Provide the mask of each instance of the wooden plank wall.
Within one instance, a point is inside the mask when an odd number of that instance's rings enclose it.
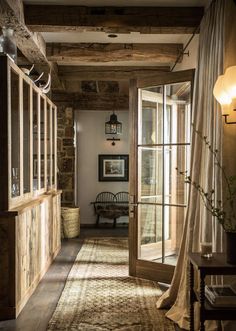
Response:
[[[17,216],[0,218],[0,239],[1,243],[0,254],[0,319],[16,318],[35,289],[40,280],[43,276],[60,248],[60,194],[53,193],[44,196],[44,199],[40,198],[37,205],[34,204],[31,208],[22,209]],[[11,236],[13,231],[16,236]],[[11,256],[13,251],[13,259]]]
[[[1,241],[0,250],[0,258],[1,274],[9,275],[9,252],[7,236],[8,238],[8,226],[9,224],[6,219],[0,219],[0,243]],[[8,303],[8,299],[9,281],[9,277],[4,277],[1,279],[0,294],[0,305],[7,305]]]

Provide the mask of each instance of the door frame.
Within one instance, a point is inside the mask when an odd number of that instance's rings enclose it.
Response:
[[[138,185],[137,181],[138,177],[138,89],[161,85],[179,83],[187,81],[191,81],[191,89],[193,94],[194,69],[181,71],[158,73],[144,77],[130,80],[129,99],[129,112],[130,134],[130,149],[129,190],[130,198],[129,221],[129,275],[152,280],[171,283],[175,267],[170,265],[165,265],[155,262],[146,261],[138,259],[138,200],[137,202],[138,194]]]

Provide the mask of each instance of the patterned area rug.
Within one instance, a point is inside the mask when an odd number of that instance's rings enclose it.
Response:
[[[128,247],[126,239],[121,239],[109,238],[107,239],[90,239],[86,240],[81,249],[70,272],[64,289],[55,311],[48,325],[48,331],[62,330],[101,331],[152,331],[156,330],[170,331],[175,330],[173,324],[165,316],[165,311],[156,309],[156,302],[161,293],[157,283],[150,281],[128,276]]]

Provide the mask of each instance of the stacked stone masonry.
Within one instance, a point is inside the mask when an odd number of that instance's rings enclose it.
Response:
[[[74,170],[75,158],[74,135],[74,116],[73,109],[68,107],[58,105],[58,124],[57,132],[58,136],[57,141],[58,163],[58,171],[59,169],[58,178],[59,189],[62,189],[62,206],[74,206],[75,202],[74,197]]]

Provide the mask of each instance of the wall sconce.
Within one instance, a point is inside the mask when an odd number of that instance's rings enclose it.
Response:
[[[122,123],[118,121],[117,116],[114,112],[113,113],[110,117],[110,120],[105,123],[105,134],[110,134],[114,135],[117,134],[121,134],[122,132]],[[121,139],[116,138],[112,137],[114,138],[108,138],[106,139],[112,141],[112,145],[114,146],[115,145],[115,141],[119,141]]]
[[[220,103],[222,111],[222,115],[224,116],[226,125],[227,124],[236,124],[236,122],[229,122],[227,118],[230,114],[230,110],[232,109],[236,112],[236,66],[232,66],[228,68],[227,69],[224,75],[220,75],[217,80],[214,87],[213,92],[213,94],[217,101]]]

